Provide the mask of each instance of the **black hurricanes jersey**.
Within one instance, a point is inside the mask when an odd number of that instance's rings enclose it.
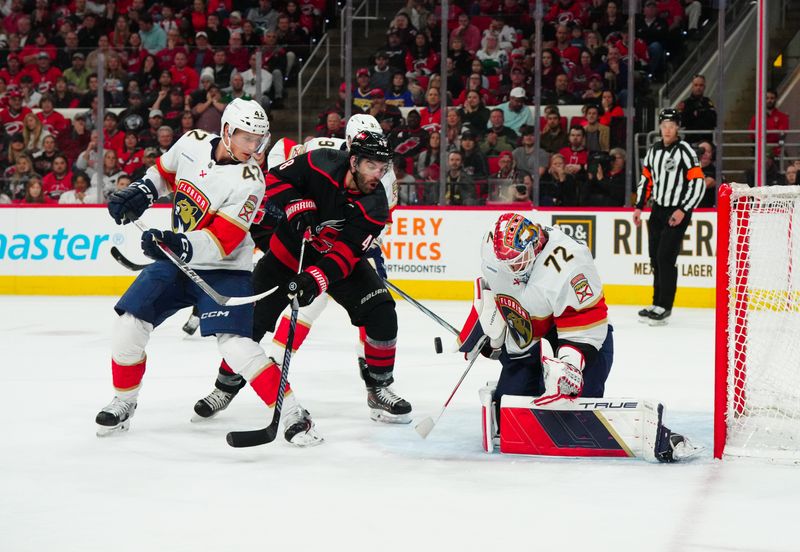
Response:
[[[349,168],[349,153],[326,148],[315,150],[293,158],[273,169],[266,175],[266,196],[270,202],[284,210],[289,202],[300,199],[311,199],[316,203],[319,223],[312,241],[306,246],[304,266],[314,265],[324,273],[330,283],[348,276],[357,262],[380,234],[389,219],[389,207],[386,192],[380,184],[373,193],[365,194],[345,189],[345,178]],[[296,270],[302,236],[295,232],[284,218],[279,224],[270,242],[270,250],[281,262],[292,270]]]

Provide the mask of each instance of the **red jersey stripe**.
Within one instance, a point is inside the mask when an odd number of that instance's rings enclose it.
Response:
[[[176,176],[175,172],[168,171],[162,164],[160,157],[156,159],[156,163],[155,165],[159,173],[163,179],[167,181],[172,191],[175,191],[175,180]]]
[[[203,229],[209,232],[215,239],[226,257],[242,242],[248,231],[220,216],[214,216],[210,225]]]

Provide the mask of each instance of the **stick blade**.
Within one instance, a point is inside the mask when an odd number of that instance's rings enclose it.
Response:
[[[223,304],[226,306],[235,306],[253,303],[275,292],[279,288],[276,286],[262,293],[253,296],[241,297],[231,297]]]
[[[270,425],[269,427],[255,430],[245,431],[237,431],[229,432],[226,437],[226,441],[231,447],[238,448],[244,448],[262,445],[272,442],[277,437],[277,430]]]
[[[415,426],[415,430],[423,439],[427,438],[430,433],[435,427],[435,422],[430,416],[425,418]]]

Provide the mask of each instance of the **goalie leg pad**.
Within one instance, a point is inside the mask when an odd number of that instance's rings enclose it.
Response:
[[[497,381],[490,381],[478,391],[482,407],[482,445],[485,452],[492,453],[494,450],[496,442],[499,442],[499,437],[496,414],[496,404],[493,399],[495,390],[497,385]]]

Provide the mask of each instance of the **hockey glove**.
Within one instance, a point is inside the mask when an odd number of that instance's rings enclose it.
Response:
[[[315,233],[318,222],[317,209],[315,202],[310,199],[300,199],[289,202],[285,208],[287,220],[291,228],[298,234],[303,235],[308,227],[312,231],[310,232]]]
[[[163,246],[171,250],[179,259],[185,263],[190,262],[193,254],[192,246],[185,234],[168,231],[163,231],[155,229],[146,230],[142,235],[141,244],[144,254],[149,257],[156,260],[168,258],[162,249]]]
[[[559,358],[554,358],[552,348],[546,339],[541,339],[541,358],[545,387],[545,393],[533,402],[538,406],[543,406],[564,398],[574,398],[580,395],[583,387],[583,379],[582,372],[584,364],[583,354],[573,347],[563,346],[559,348]]]
[[[301,273],[294,276],[288,283],[288,292],[287,296],[291,299],[297,297],[298,303],[300,307],[308,306],[319,295],[327,290],[328,286],[328,282],[327,278],[321,270],[315,266],[311,266]]]
[[[108,211],[117,224],[126,224],[139,218],[154,203],[158,196],[158,192],[153,182],[148,179],[144,179],[132,183],[126,188],[115,192],[110,195],[108,205]]]
[[[377,241],[366,251],[365,256],[381,278],[385,280],[388,278],[384,259],[381,247]]]

